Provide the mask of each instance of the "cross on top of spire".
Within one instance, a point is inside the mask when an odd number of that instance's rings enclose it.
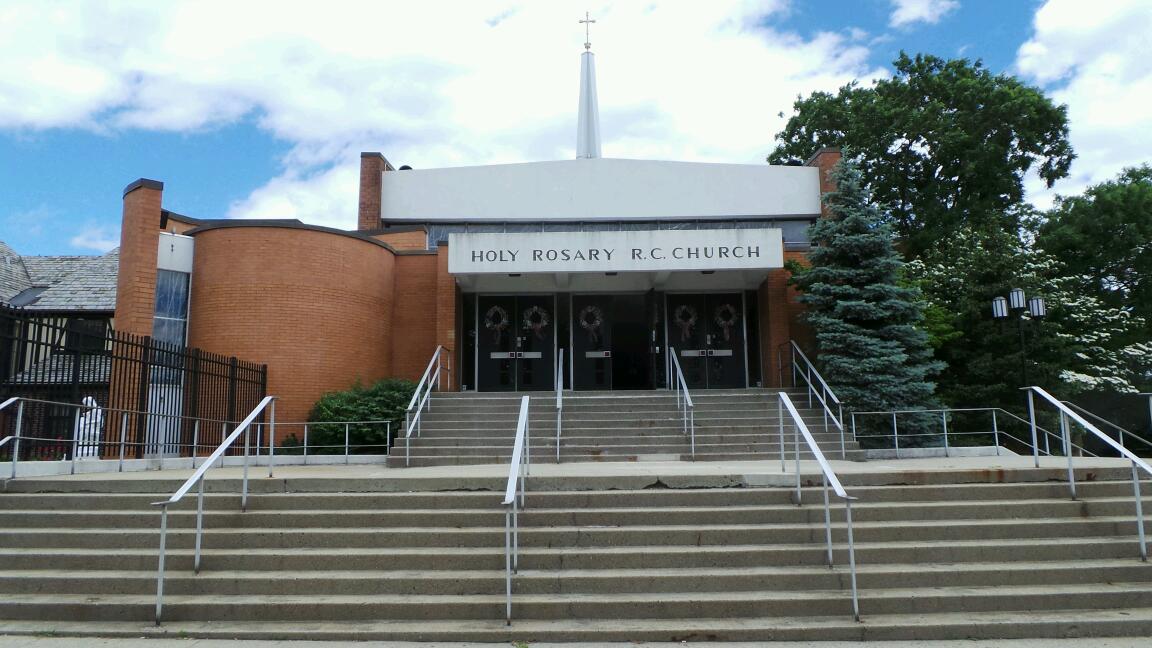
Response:
[[[598,21],[590,18],[590,12],[586,11],[586,15],[585,19],[579,21],[579,23],[584,24],[586,29],[586,40],[584,44],[586,50],[590,50],[590,24]]]

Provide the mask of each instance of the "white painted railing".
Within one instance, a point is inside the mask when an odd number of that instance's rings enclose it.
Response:
[[[522,397],[513,449],[503,502],[505,509],[505,556],[506,578],[506,623],[511,626],[512,612],[512,576],[518,572],[519,539],[518,520],[520,511],[525,505],[525,481],[530,469],[530,429],[529,420],[530,398],[526,395]]]

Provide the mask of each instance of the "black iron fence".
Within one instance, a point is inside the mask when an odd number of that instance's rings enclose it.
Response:
[[[194,446],[212,449],[223,439],[229,424],[240,420],[266,395],[267,366],[193,348],[161,343],[146,336],[137,336],[111,330],[107,319],[55,316],[0,305],[0,402],[12,397],[27,399],[0,412],[0,438],[13,434],[20,418],[20,460],[50,460],[92,457],[113,458],[123,454],[128,458],[189,456]],[[11,443],[0,449],[0,461],[9,460],[16,444]]]

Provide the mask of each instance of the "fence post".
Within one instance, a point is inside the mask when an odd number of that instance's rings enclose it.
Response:
[[[150,387],[150,374],[153,346],[151,336],[145,336],[140,340],[143,347],[143,354],[140,369],[137,399],[137,410],[135,435],[136,443],[135,458],[139,459],[145,454],[147,443],[147,436]]]
[[[350,432],[350,423],[346,422],[344,426],[345,428],[345,439],[344,443],[345,457],[345,464],[347,465],[349,462],[349,456],[350,448],[349,444]]]
[[[303,433],[303,465],[307,465],[308,453],[308,444],[309,428],[309,424],[305,423]]]

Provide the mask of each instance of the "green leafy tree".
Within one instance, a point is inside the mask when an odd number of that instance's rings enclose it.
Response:
[[[1146,321],[1152,320],[1152,166],[1126,169],[1118,178],[1089,188],[1080,196],[1059,198],[1039,230],[1037,245],[1063,262],[1069,275],[1085,277],[1081,288],[1110,307],[1125,309]],[[1152,334],[1143,330],[1140,339],[1147,340]]]
[[[1039,89],[1027,85],[1012,76],[991,74],[979,61],[941,59],[930,55],[908,56],[902,52],[894,62],[895,75],[867,87],[853,81],[834,94],[818,92],[794,102],[795,113],[777,136],[780,143],[768,159],[772,164],[805,159],[824,146],[852,149],[872,196],[889,210],[885,215],[903,242],[906,258],[915,258],[934,241],[961,226],[1015,232],[1020,224],[1016,207],[1023,202],[1023,178],[1032,168],[1049,184],[1066,175],[1074,155],[1069,143],[1066,107],[1054,105]]]
[[[824,196],[832,216],[819,220],[809,231],[814,246],[809,255],[811,266],[793,279],[802,292],[800,300],[808,305],[807,320],[813,329],[824,375],[846,406],[855,410],[882,410],[935,406],[933,376],[943,365],[933,359],[926,333],[917,326],[924,317],[916,289],[899,283],[903,262],[893,245],[891,230],[878,207],[871,203],[858,168],[845,158],[832,173],[839,190]]]
[[[1051,255],[1027,247],[1019,237],[1003,232],[981,232],[965,227],[928,248],[923,257],[906,265],[910,278],[923,287],[925,297],[936,312],[949,313],[950,317],[936,325],[950,334],[941,338],[936,355],[949,365],[938,379],[941,396],[952,406],[981,406],[996,405],[1019,411],[1024,401],[1019,389],[1025,382],[1040,385],[1064,398],[1088,391],[1131,392],[1152,359],[1152,346],[1127,340],[1146,326],[1144,321],[1077,289],[1083,278],[1068,274],[1062,262]],[[1048,316],[1040,321],[1026,316],[997,322],[991,316],[991,300],[1017,287],[1046,299]]]

